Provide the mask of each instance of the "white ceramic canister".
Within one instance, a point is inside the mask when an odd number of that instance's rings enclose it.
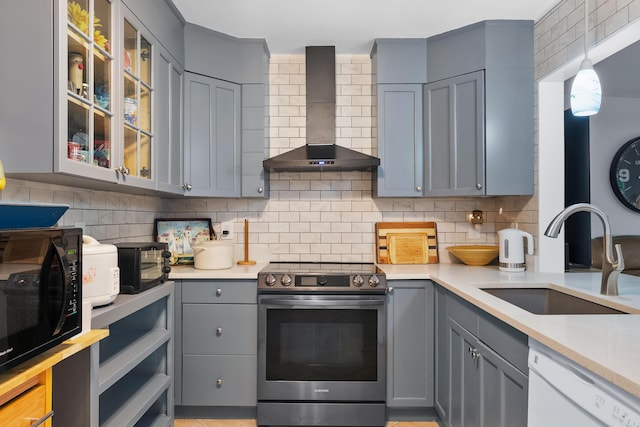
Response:
[[[116,246],[109,244],[102,244],[92,237],[83,235],[82,260],[82,295],[83,301],[90,301],[93,307],[110,304],[116,298],[119,293],[120,287],[120,277],[118,263],[118,254]]]
[[[194,267],[197,269],[206,269],[210,270],[217,269],[227,269],[232,267],[233,263],[233,257],[234,245],[232,241],[222,240],[212,240],[198,243],[193,247],[194,253]]]

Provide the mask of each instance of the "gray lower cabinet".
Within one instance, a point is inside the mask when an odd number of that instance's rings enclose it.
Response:
[[[182,329],[181,340],[182,344],[181,389],[182,393],[180,401],[183,406],[235,407],[255,407],[257,400],[257,297],[255,280],[184,280],[182,284]]]
[[[387,406],[391,408],[432,408],[434,403],[433,373],[434,341],[434,287],[431,281],[415,280],[398,280],[387,283],[391,290],[388,294],[387,311]]]
[[[424,85],[424,154],[425,185],[424,195],[429,196],[456,196],[481,195],[485,194],[485,141],[484,118],[484,70]]]
[[[186,71],[184,93],[184,175],[185,195],[212,197],[239,197],[241,193],[241,94],[240,85],[197,74]]]
[[[381,159],[381,163],[374,175],[374,194],[379,197],[421,197],[423,193],[423,143],[422,84],[380,84],[376,86],[377,94],[377,115],[378,155]]]
[[[168,282],[136,295],[119,295],[112,305],[94,309],[92,313],[92,329],[109,329],[109,336],[91,348],[90,427],[105,426],[173,426],[174,411],[173,368],[174,282]]]
[[[527,336],[441,288],[437,287],[436,292],[437,309],[436,318],[436,389],[435,407],[444,424],[451,427],[478,426],[512,427],[527,426],[528,379],[527,372]]]

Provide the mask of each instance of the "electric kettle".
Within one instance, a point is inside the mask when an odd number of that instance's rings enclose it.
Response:
[[[533,256],[533,237],[531,234],[518,229],[503,229],[498,231],[499,241],[499,267],[500,271],[517,272],[525,271],[525,259],[523,238],[527,238],[527,253]]]

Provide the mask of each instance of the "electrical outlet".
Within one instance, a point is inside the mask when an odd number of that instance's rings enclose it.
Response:
[[[233,239],[233,221],[224,221],[222,222],[221,223],[221,230],[220,234],[219,239],[227,240],[228,239]]]

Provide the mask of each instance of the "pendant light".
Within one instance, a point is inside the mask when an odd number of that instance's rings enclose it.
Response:
[[[570,97],[571,109],[574,116],[589,116],[598,113],[600,108],[602,93],[600,82],[591,62],[588,58],[587,40],[588,28],[588,0],[585,0],[585,23],[584,38],[585,58],[582,62],[579,70],[572,84]]]

